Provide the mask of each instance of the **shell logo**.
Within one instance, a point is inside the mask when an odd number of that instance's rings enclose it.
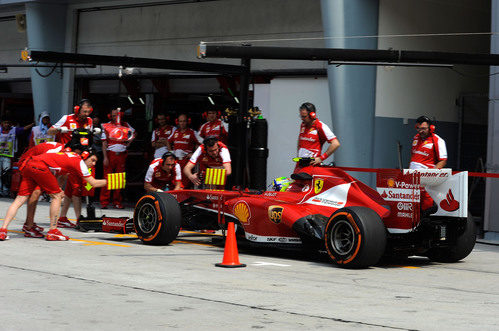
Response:
[[[388,187],[393,188],[395,185],[395,180],[393,178],[389,178],[387,181],[387,183]]]
[[[244,201],[239,201],[234,205],[233,210],[234,215],[236,216],[241,223],[243,223],[247,224],[249,221],[251,217],[250,210],[248,204]]]

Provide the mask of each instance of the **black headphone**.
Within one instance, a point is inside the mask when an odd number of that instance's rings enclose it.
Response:
[[[89,104],[90,108],[90,113],[92,113],[93,109],[91,103],[92,102],[88,99],[81,99],[77,105],[75,106],[74,107],[74,112],[77,116],[79,112],[79,111],[84,104],[87,103]]]
[[[300,109],[304,109],[308,112],[311,119],[315,119],[317,118],[316,114],[316,110],[314,105],[312,103],[306,102],[300,106]]]
[[[175,154],[173,152],[169,151],[165,152],[162,156],[163,163],[165,161],[168,157],[172,157],[176,160],[177,159]]]
[[[432,120],[428,117],[424,115],[419,117],[416,120],[416,127],[417,129],[417,124],[422,124],[423,122],[427,122],[429,126],[429,130],[431,134],[432,133],[435,131],[435,125],[433,125]]]
[[[212,146],[219,141],[217,137],[215,136],[207,136],[203,141],[203,145],[206,149],[210,143],[213,142],[213,144]]]

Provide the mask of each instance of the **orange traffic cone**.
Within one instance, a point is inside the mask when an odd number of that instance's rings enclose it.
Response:
[[[237,244],[235,233],[235,228],[233,222],[229,222],[228,225],[226,240],[225,244],[223,262],[221,263],[217,263],[216,266],[221,267],[231,268],[242,267],[246,267],[246,265],[239,262]]]

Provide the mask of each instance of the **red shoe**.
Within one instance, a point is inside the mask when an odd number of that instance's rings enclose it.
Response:
[[[124,209],[124,206],[120,203],[117,204],[113,207],[116,209]]]
[[[39,232],[40,232],[40,233],[44,231],[44,228],[39,226],[35,223],[33,223],[32,229],[34,229]],[[27,225],[25,222],[23,226],[23,231],[25,231]]]
[[[25,238],[26,237],[37,238],[42,238],[44,237],[43,233],[42,233],[35,228],[37,227],[34,226],[30,229],[27,228],[25,224],[22,229],[24,233]]]
[[[76,225],[67,219],[67,217],[59,217],[57,224],[58,227],[63,228],[74,228]]]
[[[8,240],[9,238],[7,231],[7,229],[5,229],[1,228],[0,231],[0,241]]]
[[[65,241],[69,240],[69,237],[64,235],[56,228],[56,229],[49,230],[46,236],[46,240],[51,241]]]

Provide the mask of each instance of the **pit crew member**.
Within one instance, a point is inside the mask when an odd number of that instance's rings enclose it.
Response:
[[[441,137],[434,133],[435,127],[427,116],[421,116],[416,119],[416,129],[418,133],[414,136],[412,145],[411,154],[410,169],[425,169],[432,168],[441,169],[447,164],[447,154],[446,143]]]
[[[24,224],[22,229],[25,237],[30,237],[39,238],[43,237],[43,227],[38,226],[34,221],[34,217],[36,209],[37,204],[40,196],[42,192],[40,187],[36,187],[33,191],[28,200],[27,205],[27,211],[26,220]],[[28,160],[32,157],[40,155],[47,153],[57,153],[63,151],[64,145],[56,142],[46,142],[44,143],[38,144],[27,150],[20,158],[18,163],[20,167],[23,167]]]
[[[219,116],[220,112],[213,110],[208,110],[202,115],[207,121],[200,127],[199,131],[199,135],[204,139],[210,136],[217,137],[222,143],[227,143],[228,131],[227,124],[220,119],[219,120]]]
[[[151,144],[154,149],[155,147],[154,159],[162,158],[163,154],[172,149],[169,145],[168,138],[176,131],[176,127],[169,125],[167,121],[167,117],[164,113],[157,114],[156,121],[158,124],[158,128],[153,131],[151,140]]]
[[[430,168],[441,169],[447,164],[447,151],[445,141],[440,137],[434,133],[435,127],[429,117],[425,116],[421,116],[416,119],[416,129],[418,133],[414,136],[411,151],[411,159],[409,167],[411,169],[426,169]],[[426,216],[436,212],[438,207],[427,191],[421,188],[420,193],[421,208],[422,216]]]
[[[48,112],[42,112],[39,117],[39,124],[33,127],[31,133],[29,140],[29,148],[30,148],[39,144],[47,142],[54,142],[56,138],[54,134],[49,134],[48,131],[51,126],[50,116]]]
[[[190,124],[190,120],[186,114],[180,114],[177,119],[176,123],[178,127],[176,131],[169,137],[169,142],[180,165],[181,169],[183,169],[192,155],[194,151],[201,142],[202,140],[196,132],[187,126]],[[190,181],[185,176],[182,183],[184,187],[190,187]]]
[[[71,132],[76,129],[86,129],[92,131],[93,127],[93,120],[89,117],[93,110],[90,100],[87,99],[83,99],[73,108],[74,114],[65,115],[55,124],[48,130],[48,134],[56,134],[56,141],[66,145],[71,139]],[[70,173],[66,181],[64,192],[65,197],[63,203],[60,216],[58,223],[60,227],[73,227],[76,225],[67,219],[67,213],[72,201],[76,218],[81,217],[81,201],[82,189],[84,185],[82,180],[78,177]]]
[[[12,160],[17,150],[17,138],[25,132],[33,127],[34,123],[28,125],[24,127],[19,127],[13,126],[11,121],[7,119],[2,119],[0,127],[0,175],[2,174],[11,168]],[[9,196],[9,190],[6,185],[2,182],[1,175],[0,178],[0,196]]]
[[[69,238],[61,233],[57,228],[57,216],[59,211],[63,193],[53,172],[57,175],[68,173],[75,175],[89,183],[95,187],[102,187],[108,184],[106,179],[96,180],[89,173],[88,168],[94,166],[97,160],[97,156],[91,153],[85,152],[80,155],[73,152],[61,152],[59,153],[46,153],[42,155],[32,157],[23,165],[21,170],[22,178],[18,195],[7,211],[2,227],[0,229],[0,240],[4,240],[8,239],[7,230],[9,224],[15,216],[19,208],[26,202],[33,191],[38,186],[50,195],[52,199],[50,207],[50,228],[46,236],[46,240],[52,241],[59,240],[68,240]]]
[[[317,118],[315,106],[312,103],[306,102],[299,107],[299,114],[302,121],[299,134],[297,148],[297,156],[301,158],[314,158],[309,165],[318,165],[334,153],[340,147],[340,142],[328,126]],[[330,144],[326,151],[321,155],[322,147],[326,141]],[[298,164],[294,171],[299,170]]]
[[[144,189],[148,192],[162,192],[166,189],[171,190],[178,190],[182,188],[182,175],[180,166],[176,161],[175,153],[169,152],[165,152],[162,157],[152,161],[147,171],[145,178]]]
[[[222,168],[226,170],[226,176],[230,175],[232,170],[231,165],[231,159],[229,151],[226,145],[221,142],[215,137],[207,137],[203,142],[203,144],[197,148],[184,169],[184,174],[193,184],[197,186],[201,184],[200,176],[202,177],[207,168]],[[199,173],[193,173],[194,167],[199,164]]]
[[[119,107],[112,110],[109,117],[112,121],[102,124],[103,129],[101,138],[102,143],[104,174],[105,179],[109,173],[118,173],[125,172],[125,168],[127,155],[127,148],[131,142],[135,139],[136,135],[135,130],[127,122],[123,122],[122,118],[124,114]],[[101,208],[106,209],[110,203],[111,197],[111,192],[105,187],[101,189],[100,200]],[[121,190],[115,190],[113,194],[113,206],[118,209],[123,209],[122,201]]]

